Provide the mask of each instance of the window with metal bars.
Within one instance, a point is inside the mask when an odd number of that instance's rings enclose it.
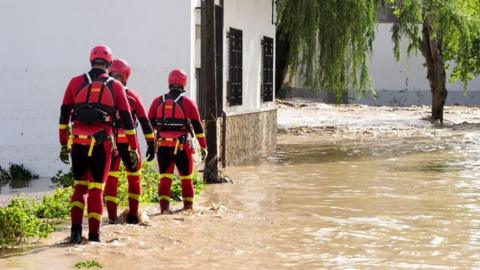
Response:
[[[243,71],[243,59],[242,61],[243,53],[242,37],[243,35],[242,30],[231,28],[230,29],[227,36],[229,41],[229,58],[228,60],[229,80],[227,84],[228,88],[228,94],[227,99],[230,106],[238,105],[242,105]]]
[[[273,46],[274,46],[273,42],[273,38],[265,37],[262,40],[262,77],[261,94],[261,98],[263,102],[269,102],[273,101],[273,57],[274,57],[273,53],[274,51]]]

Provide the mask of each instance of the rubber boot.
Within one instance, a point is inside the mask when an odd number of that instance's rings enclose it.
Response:
[[[161,200],[160,203],[161,214],[168,214],[170,213],[169,206],[169,202],[164,200]]]
[[[118,218],[114,218],[116,219],[109,219],[109,224],[114,225],[118,224]]]
[[[88,240],[92,242],[100,242],[100,234],[98,233],[89,233]]]
[[[79,224],[72,224],[71,228],[71,232],[70,243],[75,244],[80,244],[82,241],[82,226]]]
[[[184,201],[183,204],[184,205],[183,208],[185,210],[193,209],[193,203],[188,201]]]
[[[130,224],[138,224],[139,222],[138,216],[136,215],[130,215],[130,213],[127,217],[127,223]]]

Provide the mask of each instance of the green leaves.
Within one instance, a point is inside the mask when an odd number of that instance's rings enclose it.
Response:
[[[54,231],[54,227],[47,220],[39,218],[36,214],[40,204],[32,199],[26,199],[19,197],[15,197],[7,207],[0,207],[0,247],[5,247],[23,243],[32,238],[44,238],[48,236],[48,234]]]
[[[98,261],[94,260],[89,260],[85,261],[77,262],[74,266],[75,268],[80,269],[100,268],[104,268],[103,267]]]
[[[158,187],[160,179],[160,174],[158,173],[156,163],[152,161],[153,162],[146,162],[142,164],[142,192],[141,196],[140,201],[146,203],[155,203],[159,202],[158,195]],[[125,171],[122,164],[119,180],[118,196],[120,200],[120,205],[128,205],[128,182]],[[181,184],[179,179],[176,174],[174,181],[172,185],[172,199],[177,201],[181,201]],[[196,193],[198,194],[203,188],[205,184],[200,176],[195,169],[193,176],[193,181]]]
[[[281,35],[287,36],[290,44],[289,67],[292,73],[300,72],[305,80],[305,85],[310,88],[335,92],[339,99],[346,90],[357,90],[361,93],[372,90],[368,72],[368,59],[372,46],[376,21],[377,0],[277,0],[278,16],[278,30]]]
[[[454,82],[458,80],[462,81],[465,85],[476,76],[480,74],[479,48],[480,32],[478,25],[480,25],[480,1],[476,0],[384,0],[384,2],[394,8],[394,13],[398,20],[394,25],[392,29],[392,37],[395,43],[395,54],[399,59],[400,55],[400,50],[399,45],[401,40],[405,39],[409,41],[409,48],[421,49],[420,43],[422,42],[437,42],[443,57],[447,65],[447,71],[451,72],[450,82]],[[432,27],[433,33],[428,41],[422,36],[422,25],[427,21]]]

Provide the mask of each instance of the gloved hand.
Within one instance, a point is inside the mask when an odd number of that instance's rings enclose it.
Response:
[[[59,157],[62,162],[66,164],[70,164],[69,157],[70,150],[68,149],[68,145],[62,145]]]
[[[202,161],[205,160],[208,154],[207,148],[201,148],[201,157]]]
[[[153,141],[149,141],[147,142],[148,146],[146,154],[147,161],[150,161],[154,159],[155,155],[155,142]]]
[[[135,168],[137,167],[139,161],[139,157],[138,153],[136,149],[129,149],[129,153],[130,159],[132,163],[132,167]]]

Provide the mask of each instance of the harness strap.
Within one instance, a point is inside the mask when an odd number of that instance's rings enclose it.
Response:
[[[92,83],[92,80],[88,72],[86,73],[85,74],[86,77],[89,85],[90,84]]]

